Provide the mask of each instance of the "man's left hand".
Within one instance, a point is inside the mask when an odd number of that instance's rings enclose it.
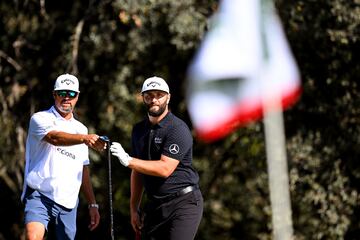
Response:
[[[100,215],[98,209],[99,208],[91,207],[89,209],[90,220],[90,224],[88,226],[89,230],[92,231],[99,225],[100,219]]]

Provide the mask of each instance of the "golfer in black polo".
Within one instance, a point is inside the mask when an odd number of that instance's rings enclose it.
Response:
[[[192,149],[193,141],[191,133],[187,125],[169,111],[168,106],[170,99],[169,87],[163,79],[158,77],[152,77],[145,80],[142,89],[143,102],[147,108],[147,117],[133,127],[132,142],[133,153],[130,157],[118,142],[114,142],[110,148],[112,154],[117,157],[123,165],[132,169],[131,178],[131,197],[130,201],[131,221],[133,228],[137,235],[141,235],[141,239],[182,240],[189,240],[194,238],[201,220],[203,211],[203,199],[198,185],[199,177],[192,165]],[[144,188],[147,195],[144,211],[144,219],[139,214],[139,210]]]

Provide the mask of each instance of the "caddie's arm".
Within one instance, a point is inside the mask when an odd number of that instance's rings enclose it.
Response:
[[[100,221],[99,206],[96,202],[90,178],[90,171],[88,166],[84,166],[83,169],[83,173],[81,189],[84,194],[86,199],[87,199],[89,212],[90,218],[90,222],[88,226],[90,230],[91,231],[95,229],[99,224]]]
[[[98,135],[94,134],[74,134],[58,131],[52,130],[54,131],[51,131],[45,135],[44,140],[53,145],[58,146],[69,146],[79,144],[85,144],[89,147],[93,148],[95,150],[100,151],[104,149],[106,145],[106,143],[100,140]]]

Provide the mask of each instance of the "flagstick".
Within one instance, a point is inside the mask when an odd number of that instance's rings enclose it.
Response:
[[[270,105],[269,102],[264,103],[264,122],[265,134],[266,152],[269,180],[270,196],[272,213],[273,233],[274,240],[288,240],[293,239],[293,233],[291,213],[291,206],[289,186],[288,168],[286,154],[284,126],[282,109],[279,103],[278,106]]]
[[[280,23],[276,16],[274,4],[272,0],[260,0],[262,12],[261,17],[261,34],[263,45],[263,59],[262,67],[259,73],[260,79],[262,100],[264,115],[264,121],[266,153],[269,181],[270,197],[272,213],[273,235],[273,239],[278,240],[293,240],[293,234],[291,205],[287,159],[286,154],[286,147],[283,114],[283,109],[281,101],[283,91],[277,91],[276,85],[272,86],[273,82],[285,76],[291,78],[293,74],[282,76],[283,71],[280,66],[290,60],[280,53],[286,46],[286,42],[280,48],[278,44],[281,38],[272,38],[280,34],[278,27]]]

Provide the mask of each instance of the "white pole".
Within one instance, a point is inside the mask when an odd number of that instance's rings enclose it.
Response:
[[[264,120],[265,133],[266,151],[269,180],[270,196],[272,213],[273,233],[274,240],[288,240],[293,239],[293,233],[291,213],[291,206],[289,186],[288,167],[286,154],[284,129],[283,116],[281,108],[275,109],[267,109],[265,113]]]
[[[291,205],[287,159],[286,154],[286,146],[282,102],[283,94],[286,94],[289,88],[281,86],[287,86],[292,79],[297,79],[297,74],[296,67],[293,61],[280,25],[280,20],[277,18],[273,2],[268,0],[262,2],[265,17],[262,21],[262,38],[263,42],[265,59],[263,67],[260,72],[262,100],[264,113],[265,143],[269,181],[270,196],[272,215],[273,239],[278,240],[293,240],[293,234]]]

